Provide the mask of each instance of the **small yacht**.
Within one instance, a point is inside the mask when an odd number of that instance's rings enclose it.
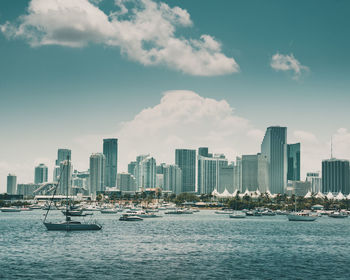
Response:
[[[229,216],[231,218],[246,218],[246,213],[245,213],[241,211],[234,211],[232,215],[231,213]]]
[[[309,214],[311,213],[301,212],[294,212],[289,214],[288,213],[287,217],[289,221],[315,221],[318,217],[319,216],[313,215]]]
[[[215,211],[215,214],[232,214],[235,212],[233,210],[229,209],[221,209],[223,210],[219,210]]]
[[[116,214],[120,211],[118,209],[114,208],[104,208],[106,209],[102,209],[99,211],[103,214]]]
[[[348,214],[344,212],[339,211],[335,211],[337,212],[334,212],[330,214],[329,213],[329,217],[336,218],[347,218],[348,216]]]
[[[187,209],[177,209],[173,210],[170,210],[165,212],[165,214],[179,215],[184,214],[193,214],[193,212],[191,210]]]
[[[144,219],[140,217],[132,214],[124,214],[118,219],[121,221],[141,221]]]
[[[2,207],[4,208],[0,208],[1,212],[21,212],[21,209],[20,208],[10,207]]]

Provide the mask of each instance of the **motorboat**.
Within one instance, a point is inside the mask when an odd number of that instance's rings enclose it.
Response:
[[[337,212],[334,212],[330,214],[329,213],[329,217],[336,218],[347,218],[348,216],[348,214],[344,212],[339,211],[335,211]]]
[[[103,214],[116,214],[120,211],[118,209],[114,208],[104,208],[106,209],[102,209],[99,211]]]
[[[309,214],[311,213],[301,212],[294,212],[289,214],[288,213],[287,217],[289,221],[315,221],[318,217],[319,216],[313,215]]]
[[[21,212],[21,209],[20,208],[10,207],[2,207],[4,208],[0,208],[1,212]]]
[[[219,210],[215,211],[215,214],[232,214],[235,212],[233,210],[229,209],[222,209],[224,210]]]
[[[177,215],[182,214],[192,214],[194,213],[190,210],[186,209],[177,209],[173,210],[170,210],[165,212],[165,214]]]
[[[263,216],[276,216],[276,213],[270,210],[266,210],[261,213]]]
[[[124,214],[118,219],[121,221],[141,221],[144,219],[140,217],[135,215],[128,214]]]
[[[141,218],[158,218],[163,217],[152,212],[144,211],[138,211],[140,212],[136,212],[135,215],[136,216],[140,217]]]
[[[231,213],[229,216],[231,218],[246,218],[246,213],[245,213],[241,211],[234,211],[232,215]]]
[[[246,216],[262,216],[262,212],[257,210],[251,210],[247,212],[246,211]]]

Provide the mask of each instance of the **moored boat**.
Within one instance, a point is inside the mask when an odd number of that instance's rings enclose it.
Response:
[[[287,217],[289,221],[315,221],[318,217],[319,216],[311,215],[309,214],[311,213],[299,212],[294,212],[289,214],[288,213]]]
[[[4,208],[0,208],[1,212],[21,212],[21,209],[20,208],[10,207],[2,207]]]
[[[231,218],[246,218],[246,213],[245,213],[241,211],[234,211],[232,215],[231,213],[229,216]]]
[[[140,217],[139,216],[127,214],[123,214],[119,219],[121,221],[141,221],[144,219]]]
[[[330,214],[329,213],[329,217],[334,218],[347,218],[348,216],[348,214],[344,212],[341,212],[337,211],[335,212],[334,212]]]

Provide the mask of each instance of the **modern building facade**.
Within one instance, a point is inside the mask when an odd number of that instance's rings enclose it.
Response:
[[[128,173],[118,173],[117,176],[117,184],[118,188],[122,191],[136,191],[136,182],[135,178],[132,174]]]
[[[135,169],[136,180],[136,184],[138,188],[155,188],[156,186],[156,162],[155,158],[151,157],[148,155],[141,155],[143,156],[138,156],[136,162],[137,160],[138,164]]]
[[[89,189],[90,194],[95,195],[96,195],[97,192],[101,191],[105,191],[105,185],[104,181],[105,177],[105,169],[106,159],[103,153],[95,153],[90,156],[90,191]]]
[[[300,170],[301,166],[300,161],[300,143],[297,143],[293,144],[287,144],[287,153],[288,163],[287,176],[287,180],[298,181],[300,181]]]
[[[267,128],[264,138],[261,145],[261,154],[267,158],[269,169],[269,189],[272,194],[284,193],[287,185],[287,127],[273,126]]]
[[[234,190],[238,190],[238,191],[242,192],[242,158],[240,157],[236,157],[236,161],[234,165],[234,173],[233,177],[234,183]]]
[[[7,194],[13,194],[11,195],[17,194],[17,176],[13,174],[8,174],[7,179]]]
[[[48,182],[48,169],[46,165],[42,163],[35,167],[34,178],[34,183],[37,184]]]
[[[319,172],[308,172],[306,175],[306,181],[310,182],[311,184],[311,191],[314,193],[322,192],[322,179]]]
[[[176,149],[175,152],[175,164],[181,169],[182,173],[182,191],[180,192],[187,192],[194,193],[196,190],[196,150],[186,149]]]
[[[322,163],[322,192],[325,193],[331,192],[334,193],[342,192],[344,194],[350,194],[350,169],[348,160],[344,160],[332,158],[331,159],[323,160]]]
[[[163,190],[166,191],[171,191],[172,193],[179,194],[181,193],[183,188],[182,185],[182,170],[176,165],[166,165],[164,168],[163,186]]]
[[[72,164],[70,160],[65,160],[61,162],[60,162],[61,178],[59,178],[58,190],[58,194],[65,195],[72,195],[72,171],[73,169]]]
[[[129,163],[128,166],[128,173],[133,175],[134,177],[136,176],[135,172],[135,168],[137,165],[138,164],[137,161],[133,161]]]
[[[242,191],[248,190],[249,191],[254,191],[258,190],[263,193],[268,190],[269,178],[269,173],[267,157],[260,154],[254,155],[242,155]]]
[[[220,166],[219,172],[219,176],[218,191],[219,192],[221,193],[225,191],[225,189],[231,193],[235,192],[234,191],[234,166],[235,165],[231,164],[226,166],[224,165]]]
[[[40,184],[26,183],[28,184],[18,184],[17,187],[17,194],[19,195],[23,195],[24,197],[28,196],[32,196],[34,195],[34,191],[40,187]]]
[[[61,149],[58,149],[57,155],[56,166],[60,166],[60,163],[68,159],[71,160],[71,150],[69,149],[65,149],[59,148]]]
[[[222,188],[219,186],[220,180],[220,170],[224,167],[228,167],[228,161],[224,156],[220,155],[216,155],[213,157],[208,157],[198,156],[198,194],[211,194],[214,189],[218,190]],[[232,180],[233,182],[233,177]]]
[[[116,187],[117,185],[117,173],[118,151],[118,139],[114,138],[109,138],[111,139],[103,139],[103,153],[105,156],[106,161],[105,172],[105,177],[104,182],[107,187]]]

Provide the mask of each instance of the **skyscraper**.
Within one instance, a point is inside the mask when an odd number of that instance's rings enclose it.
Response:
[[[136,167],[138,163],[135,161],[133,161],[129,163],[128,166],[128,173],[133,175],[134,177],[136,176],[135,173],[135,167]]]
[[[67,160],[68,157],[70,161],[71,159],[71,150],[69,149],[63,149],[61,148],[59,149],[58,150],[56,164],[56,166],[60,166],[60,163],[63,161]]]
[[[106,159],[105,176],[105,185],[109,187],[115,187],[117,186],[116,182],[117,178],[117,172],[118,150],[118,139],[112,138],[110,139],[104,139],[103,142],[103,155],[104,153]]]
[[[306,181],[311,182],[311,190],[313,193],[317,193],[322,191],[322,178],[320,176],[319,172],[308,172],[306,175]]]
[[[73,168],[70,160],[65,160],[61,162],[60,163],[61,176],[59,180],[58,191],[59,194],[64,195],[72,195],[72,170]],[[68,190],[68,194],[67,193]]]
[[[241,157],[236,157],[236,161],[234,167],[234,190],[238,190],[238,191],[242,192],[242,161]]]
[[[37,184],[43,183],[48,181],[48,169],[46,165],[42,163],[35,167],[34,178],[34,183]]]
[[[287,172],[287,180],[296,181],[300,181],[300,143],[296,143],[294,144],[288,144],[287,147],[288,167]]]
[[[269,167],[269,189],[271,193],[275,194],[280,193],[284,193],[287,183],[287,127],[274,126],[267,128],[263,141],[261,145],[261,155],[266,156]]]
[[[176,165],[166,165],[164,168],[163,187],[164,185],[163,190],[166,191],[171,191],[176,194],[180,194],[182,191],[182,172],[180,168]]]
[[[17,190],[17,179],[16,175],[12,174],[8,174],[7,179],[7,194],[16,194]]]
[[[227,167],[228,163],[227,159],[220,155],[216,155],[213,157],[208,157],[198,156],[198,194],[210,194],[214,189],[221,190],[219,183],[220,183],[219,177],[220,179],[220,169],[223,167]],[[232,180],[233,182],[233,177]]]
[[[200,156],[209,157],[209,152],[208,147],[201,147],[199,148],[198,149],[198,155]]]
[[[182,171],[182,192],[195,192],[196,176],[196,152],[195,150],[185,149],[176,149],[175,154],[175,163]]]
[[[350,194],[350,177],[349,160],[344,160],[332,158],[331,159],[323,160],[322,163],[322,192],[325,193],[329,192],[336,193],[341,192],[344,194]]]
[[[135,178],[132,174],[128,173],[118,173],[117,176],[117,182],[118,188],[122,191],[135,191],[136,189],[136,183]]]
[[[259,154],[254,155],[242,155],[242,189],[243,191],[247,190],[252,191],[258,190],[261,192],[266,192],[268,187],[268,165],[266,156]]]
[[[156,186],[156,161],[153,157],[145,156],[138,156],[137,159],[138,164],[135,169],[137,187],[142,188],[155,188]]]
[[[218,183],[219,188],[218,190],[219,192],[223,192],[226,188],[230,193],[233,193],[234,191],[234,166],[235,165],[231,164],[227,166],[221,166],[219,170],[219,185]]]
[[[104,191],[105,189],[105,185],[104,181],[105,177],[105,165],[106,159],[103,153],[95,153],[90,156],[90,191],[89,189],[90,194],[95,195],[97,191]]]

